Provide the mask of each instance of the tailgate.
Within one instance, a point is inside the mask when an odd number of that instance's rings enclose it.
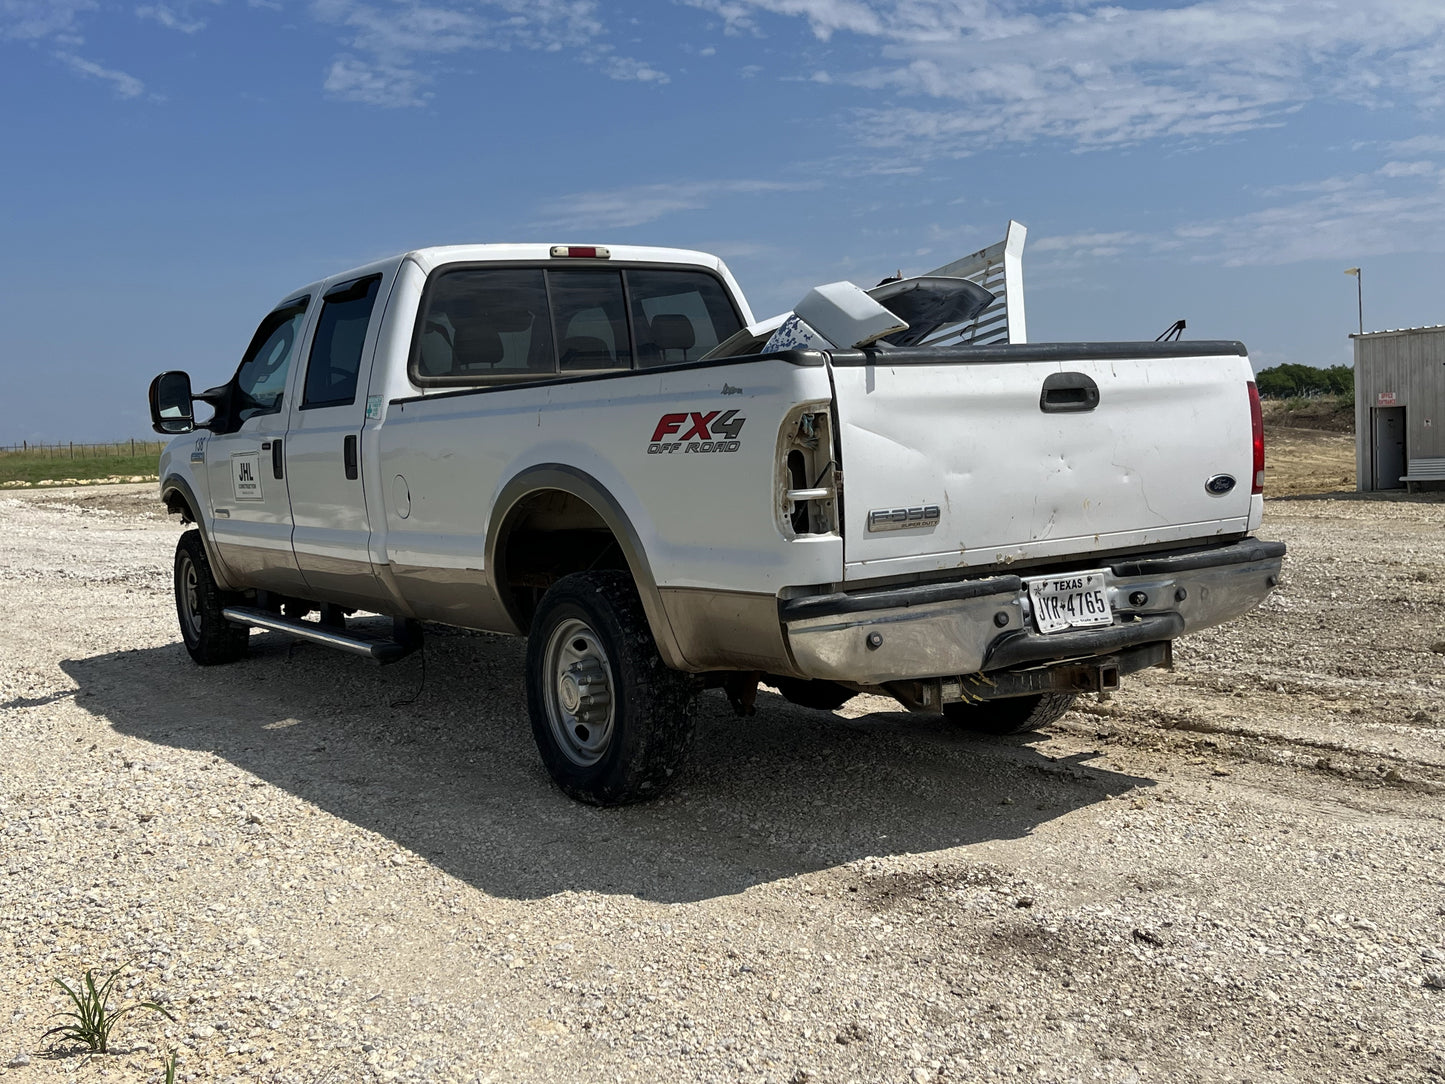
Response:
[[[1182,343],[1029,345],[900,352],[898,361],[878,355],[841,354],[832,359],[844,484],[845,580],[1037,560],[1243,534],[1250,515],[1253,450],[1248,381],[1254,377],[1238,343]]]

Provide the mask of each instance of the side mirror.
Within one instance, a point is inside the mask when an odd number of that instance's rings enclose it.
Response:
[[[195,428],[192,393],[190,379],[187,373],[179,371],[169,371],[159,375],[150,383],[149,398],[153,429],[158,433],[172,435],[190,432]]]

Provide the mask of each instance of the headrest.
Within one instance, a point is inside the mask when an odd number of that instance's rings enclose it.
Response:
[[[650,328],[655,343],[661,350],[689,350],[696,344],[695,329],[691,320],[686,316],[679,314],[661,314],[650,320]]]
[[[482,367],[493,367],[502,360],[504,352],[503,345],[497,331],[489,324],[473,321],[456,324],[453,341],[454,369]]]

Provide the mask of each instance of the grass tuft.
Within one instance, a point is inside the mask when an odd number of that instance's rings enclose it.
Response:
[[[57,1033],[62,1041],[71,1041],[84,1044],[91,1053],[107,1053],[112,1030],[122,1017],[138,1009],[144,1009],[159,1013],[174,1022],[172,1014],[155,1002],[140,1002],[111,1009],[109,1003],[112,990],[119,976],[127,965],[123,964],[108,973],[103,982],[98,987],[95,980],[95,969],[86,969],[82,982],[73,988],[57,976],[54,980],[66,993],[74,1007],[72,1011],[58,1012],[54,1015],[71,1018],[72,1022],[55,1026],[43,1033],[42,1039]]]

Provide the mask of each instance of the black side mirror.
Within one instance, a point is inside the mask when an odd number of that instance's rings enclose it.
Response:
[[[157,376],[151,383],[149,389],[149,398],[153,429],[159,433],[169,435],[191,432],[195,428],[191,384],[188,374],[180,371],[168,371]]]

